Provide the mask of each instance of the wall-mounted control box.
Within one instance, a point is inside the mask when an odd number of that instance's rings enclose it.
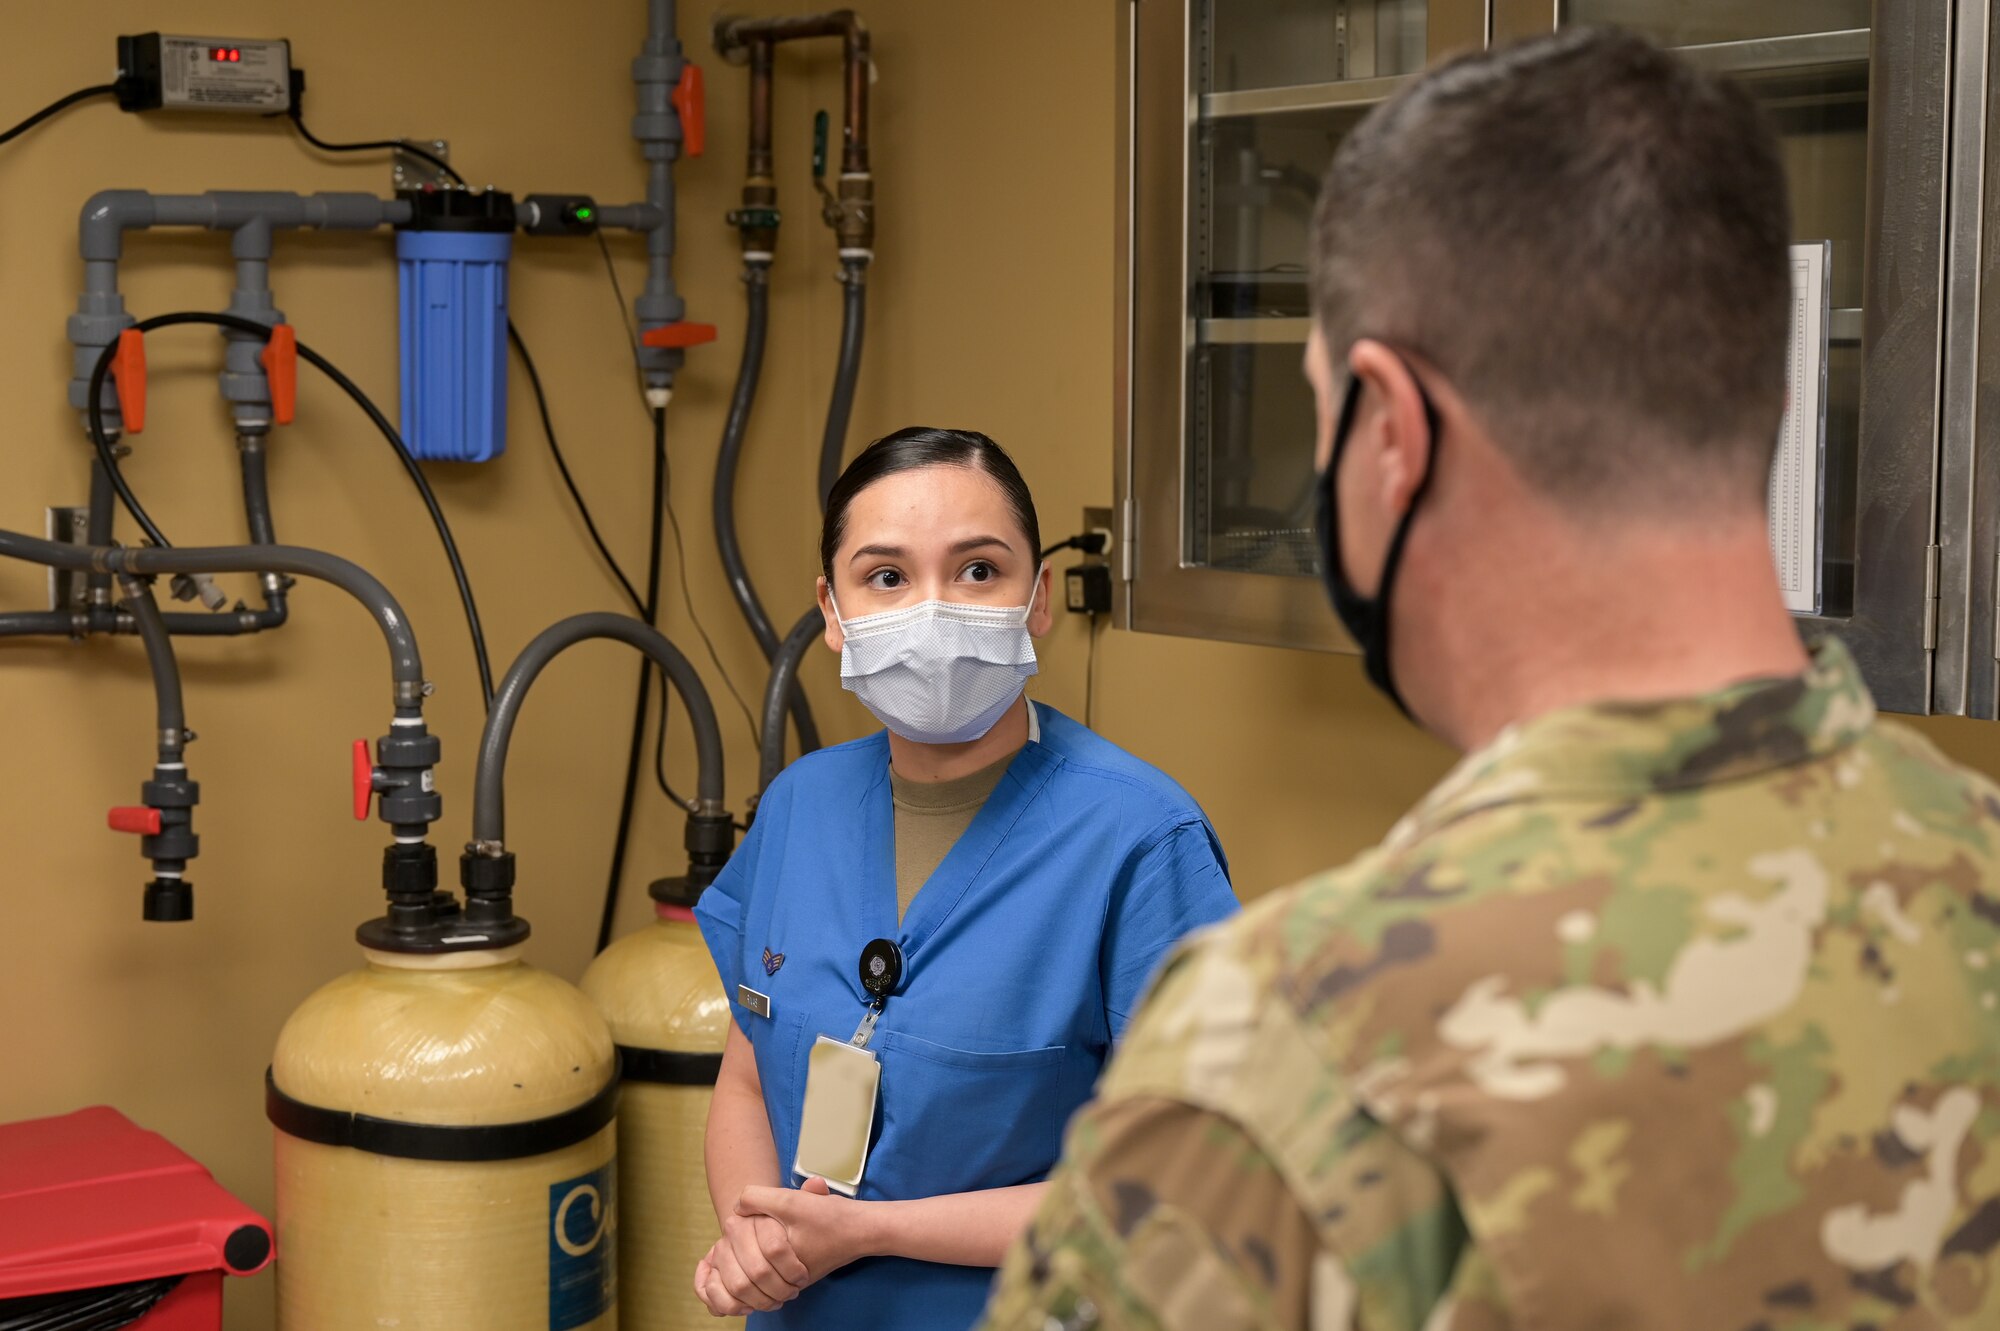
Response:
[[[129,112],[160,109],[245,112],[258,114],[287,113],[291,108],[291,54],[288,40],[169,35],[156,32],[118,37],[118,96],[121,107]]]

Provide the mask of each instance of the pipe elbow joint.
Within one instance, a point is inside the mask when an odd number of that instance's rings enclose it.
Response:
[[[85,202],[79,219],[79,240],[81,256],[85,261],[116,261],[122,257],[122,235],[127,230],[152,226],[154,219],[154,197],[144,190],[101,190]]]

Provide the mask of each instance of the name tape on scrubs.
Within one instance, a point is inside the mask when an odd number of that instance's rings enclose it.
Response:
[[[820,1034],[810,1052],[806,1088],[794,1172],[801,1178],[822,1178],[831,1190],[854,1198],[866,1167],[882,1070],[874,1054],[852,1042]]]
[[[762,1018],[769,1019],[771,1015],[771,1001],[768,996],[739,983],[737,996],[739,1004],[749,1011]]]

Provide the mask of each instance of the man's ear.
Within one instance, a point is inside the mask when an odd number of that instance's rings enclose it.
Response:
[[[1366,440],[1379,453],[1370,472],[1378,478],[1380,488],[1377,498],[1386,512],[1400,517],[1409,507],[1430,469],[1435,441],[1424,394],[1406,358],[1378,341],[1362,338],[1349,352],[1349,369],[1363,384],[1363,395],[1372,401]]]

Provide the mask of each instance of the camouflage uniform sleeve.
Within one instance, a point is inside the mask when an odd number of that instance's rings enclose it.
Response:
[[[1258,990],[1254,912],[1182,951],[1159,980],[1094,1102],[1075,1120],[1042,1209],[1003,1267],[987,1325],[995,1331],[1228,1331],[1276,1327],[1304,1331],[1420,1331],[1447,1296],[1462,1291],[1467,1238],[1455,1204],[1437,1169],[1370,1117],[1304,1037],[1287,1005]]]
[[[1128,1328],[1132,1331],[1207,1331],[1306,1326],[1318,1245],[1308,1220],[1276,1167],[1236,1126],[1212,1114],[1172,1100],[1145,1098],[1092,1106],[1073,1126],[1068,1153],[1030,1230],[1003,1267],[988,1324],[992,1328]]]

